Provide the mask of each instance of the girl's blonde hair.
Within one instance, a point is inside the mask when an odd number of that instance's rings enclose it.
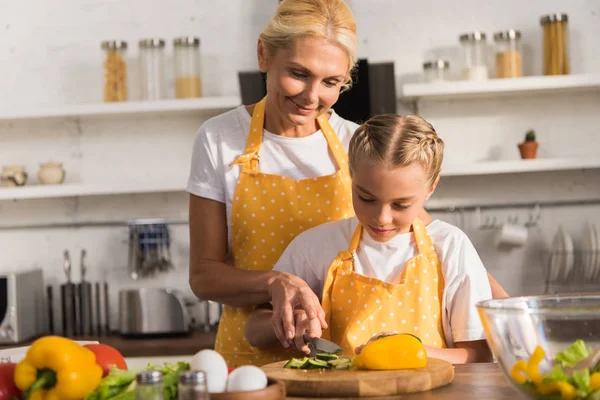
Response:
[[[430,186],[437,182],[440,172],[443,159],[444,143],[430,123],[420,117],[411,115],[403,116],[392,114],[385,114],[372,117],[360,126],[353,135],[349,145],[349,166],[352,174],[361,161],[366,161],[372,165],[389,167],[390,168],[407,166],[417,163],[422,166],[426,173]]]
[[[347,71],[347,80],[344,84],[345,89],[350,87],[352,80],[352,71],[356,63],[358,40],[356,29],[356,23],[352,12],[344,0],[283,0],[279,5],[275,13],[268,24],[259,37],[268,55],[273,56],[277,50],[289,48],[295,39],[305,37],[315,37],[332,41],[342,47],[347,54],[349,59]]]

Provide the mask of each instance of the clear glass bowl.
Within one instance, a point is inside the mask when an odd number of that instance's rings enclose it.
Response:
[[[519,360],[529,361],[538,346],[543,350],[544,356],[538,368],[542,375],[549,373],[556,364],[556,354],[568,348],[579,339],[583,340],[592,353],[600,348],[600,294],[563,294],[497,299],[480,302],[477,306],[486,334],[487,341],[504,374],[528,399],[553,399],[568,398],[557,393],[553,396],[540,394],[537,386],[535,392],[528,383],[522,384],[516,381],[511,371]],[[587,397],[576,396],[575,399],[584,399]]]

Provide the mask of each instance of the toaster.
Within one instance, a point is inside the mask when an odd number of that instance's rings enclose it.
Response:
[[[125,289],[119,292],[119,331],[122,336],[148,336],[181,335],[190,333],[190,320],[184,300],[180,293],[175,290],[158,288]]]
[[[40,268],[35,270],[4,273],[0,274],[0,344],[15,344],[46,334],[48,330],[48,320],[45,305],[45,300],[43,272]]]

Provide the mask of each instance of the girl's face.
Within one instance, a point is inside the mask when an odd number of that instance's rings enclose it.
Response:
[[[425,202],[431,195],[435,189],[435,185],[429,185],[425,170],[418,164],[389,169],[384,166],[374,166],[370,163],[362,161],[353,172],[353,182],[352,191],[355,214],[363,227],[373,239],[379,242],[387,242],[398,234],[409,232],[412,223],[422,210]]]
[[[307,37],[294,40],[289,49],[279,49],[273,56],[269,56],[259,41],[258,56],[260,70],[267,73],[267,79],[266,83],[270,108],[277,116],[291,126],[300,126],[314,123],[316,117],[328,111],[339,98],[341,88],[346,79],[349,62],[348,56],[342,48],[332,42],[322,39]]]

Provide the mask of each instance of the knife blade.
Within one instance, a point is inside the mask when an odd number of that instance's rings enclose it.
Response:
[[[318,352],[338,354],[342,352],[342,348],[333,342],[320,338],[311,338],[305,333],[304,338],[305,343],[308,343],[311,351],[310,357],[314,357]]]

